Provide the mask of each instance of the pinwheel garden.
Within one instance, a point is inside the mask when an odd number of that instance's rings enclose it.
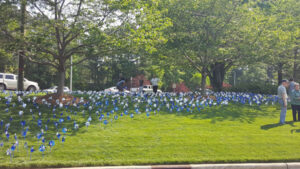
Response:
[[[38,98],[46,93],[26,93],[21,97],[10,91],[3,91],[1,95],[0,105],[1,109],[0,124],[0,167],[28,167],[110,165],[143,164],[188,163],[215,162],[229,162],[295,160],[299,159],[300,154],[297,150],[298,142],[300,138],[298,124],[289,122],[282,126],[278,125],[278,108],[276,96],[245,93],[213,93],[209,96],[203,97],[195,93],[178,94],[170,93],[165,93],[158,95],[147,95],[119,93],[89,92],[73,92],[74,100],[67,102],[65,98],[59,100],[43,99],[38,103]],[[290,113],[288,113],[288,122],[291,118]]]

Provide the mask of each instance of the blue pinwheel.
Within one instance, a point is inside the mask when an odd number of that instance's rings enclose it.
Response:
[[[22,135],[24,138],[25,140],[27,133],[27,131],[25,129],[23,132],[22,130]]]
[[[56,134],[56,135],[59,140],[61,136],[61,135],[58,131]]]
[[[6,131],[6,137],[9,142],[9,140],[10,134]]]
[[[16,147],[16,145],[14,143],[11,147],[11,152],[14,154],[13,152],[15,151]],[[14,156],[15,155],[13,155],[13,156]]]
[[[62,131],[64,134],[67,132],[67,128],[63,128]]]
[[[56,122],[54,122],[55,127],[58,128],[58,123]]]
[[[24,128],[25,124],[26,126],[26,121],[22,120],[21,123],[22,128]]]
[[[42,128],[40,127],[42,127],[42,120],[40,118],[37,122],[38,127]]]
[[[39,151],[43,153],[42,154],[44,157],[44,154],[46,147],[43,145],[42,144],[39,148]]]
[[[14,139],[17,140],[18,140],[17,137],[16,132],[14,135]]]
[[[35,151],[33,145],[30,150],[30,161],[32,157],[32,153]]]
[[[105,120],[103,121],[104,125],[107,125],[109,123],[107,122],[109,121]]]
[[[49,142],[50,152],[52,148],[55,144],[56,143],[52,140],[50,141]]]
[[[40,133],[37,134],[37,138],[39,141],[42,137],[42,134]]]

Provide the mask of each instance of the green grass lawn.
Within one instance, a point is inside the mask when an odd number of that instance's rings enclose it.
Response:
[[[73,130],[68,131],[65,144],[58,141],[55,136],[56,131],[53,125],[49,126],[49,131],[45,134],[46,142],[52,139],[56,142],[50,153],[48,146],[43,158],[42,153],[38,151],[38,146],[42,144],[34,136],[39,129],[36,125],[36,120],[28,124],[32,132],[28,135],[26,140],[30,146],[34,146],[35,150],[30,161],[23,146],[24,141],[19,135],[20,143],[19,150],[14,151],[14,159],[10,163],[10,157],[6,155],[6,150],[10,144],[6,141],[2,128],[0,135],[5,144],[3,148],[0,148],[0,167],[43,167],[121,165],[163,164],[186,163],[211,163],[234,162],[259,162],[282,161],[300,161],[300,122],[292,122],[291,110],[288,111],[287,118],[288,123],[285,125],[278,125],[279,117],[279,110],[277,106],[268,106],[264,105],[260,107],[235,104],[231,104],[227,106],[218,106],[204,109],[200,112],[187,113],[171,113],[162,111],[156,115],[152,114],[148,118],[145,113],[138,115],[136,113],[133,119],[128,116],[121,117],[106,126],[99,122],[94,115],[91,124],[88,128],[83,125],[88,117],[88,113],[83,117],[82,113],[71,117],[82,125],[78,131]],[[0,119],[7,119],[10,115],[18,119],[18,106],[14,108],[8,113],[3,112],[6,106],[2,101],[0,107],[1,114]],[[13,120],[10,143],[14,142],[13,135],[13,131],[19,132],[15,126],[20,126],[18,122]],[[44,121],[53,115],[46,112],[46,108],[41,106]],[[73,124],[73,120],[65,123],[64,126],[71,130]],[[26,112],[23,119],[32,119],[30,113]],[[63,112],[63,110],[57,110],[56,116],[60,116],[58,112]],[[64,112],[64,116],[71,113]]]

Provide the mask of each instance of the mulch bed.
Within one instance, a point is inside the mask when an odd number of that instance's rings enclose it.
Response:
[[[76,97],[74,97],[73,95],[65,94],[61,95],[63,96],[59,96],[59,95],[55,93],[53,94],[48,94],[44,96],[37,97],[36,102],[36,103],[41,104],[43,104],[43,101],[45,101],[52,104],[52,105],[56,105],[57,104],[56,100],[58,99],[60,104],[61,102],[64,105],[74,104],[74,103],[78,104],[80,102],[80,98]],[[84,100],[84,104],[85,103],[88,101]]]

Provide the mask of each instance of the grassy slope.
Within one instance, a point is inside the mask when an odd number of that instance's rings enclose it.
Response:
[[[279,118],[279,110],[274,106],[262,106],[261,108],[237,105],[231,105],[229,106],[208,108],[199,113],[187,114],[179,114],[162,112],[158,115],[147,118],[145,114],[137,115],[132,119],[128,116],[120,118],[111,125],[103,126],[94,118],[92,125],[88,128],[82,127],[76,132],[69,132],[67,136],[67,140],[64,145],[54,138],[55,132],[46,135],[47,141],[50,139],[55,139],[55,145],[51,153],[48,148],[43,159],[41,152],[38,152],[38,147],[41,143],[37,143],[36,139],[32,139],[28,145],[35,145],[35,151],[30,162],[25,150],[22,147],[25,141],[21,140],[19,152],[15,152],[15,157],[11,163],[5,152],[8,147],[0,148],[0,167],[20,167],[73,166],[111,165],[152,164],[179,163],[229,162],[270,161],[291,161],[300,160],[299,142],[300,138],[300,123],[294,123],[290,122],[282,126],[277,125]],[[290,109],[287,114],[287,122],[292,120]],[[84,122],[82,116],[75,117],[78,122]],[[66,127],[71,128],[73,122],[67,122]],[[43,114],[44,119],[48,118],[47,114]],[[9,117],[1,115],[1,119]],[[3,103],[0,108],[3,110],[4,106]],[[13,135],[10,140],[13,142]],[[0,133],[4,138],[4,134]]]

